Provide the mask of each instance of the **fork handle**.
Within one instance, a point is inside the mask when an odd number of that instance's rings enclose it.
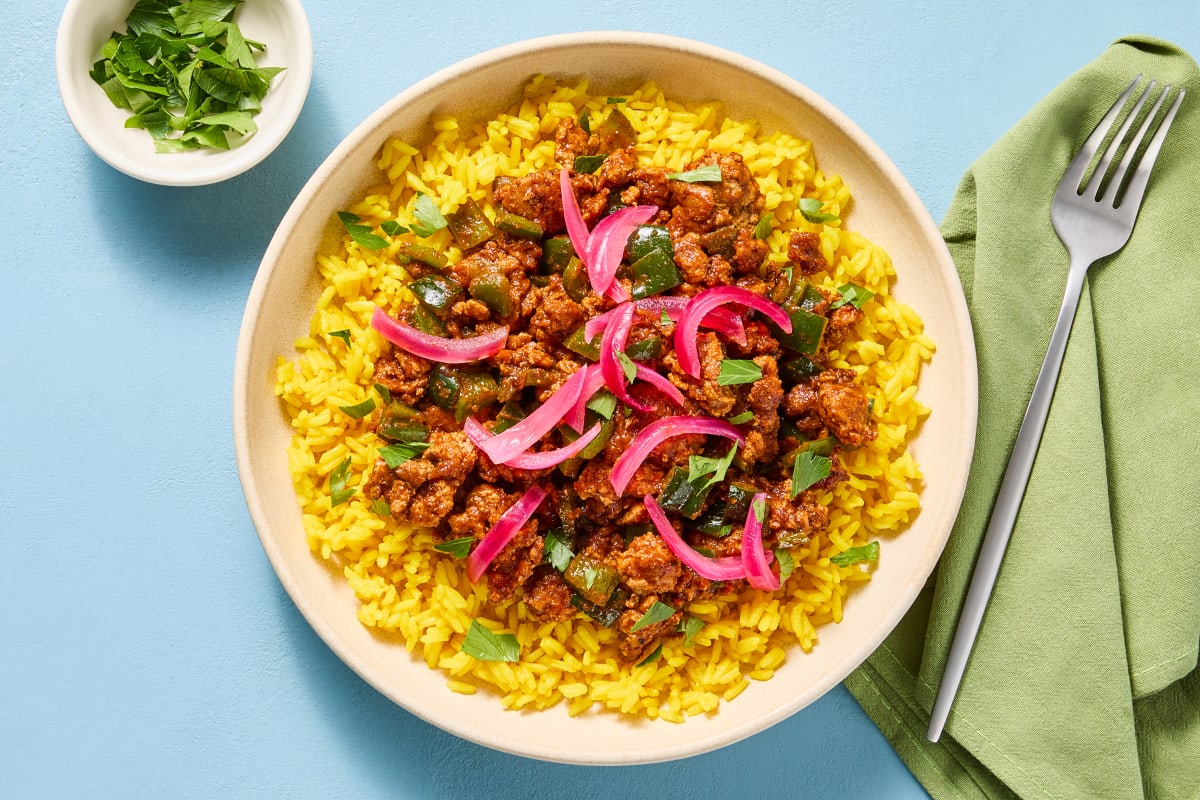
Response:
[[[959,619],[941,682],[933,705],[927,739],[937,742],[945,725],[985,612],[1021,504],[1045,425],[1089,263],[1080,263],[1073,259],[1069,272],[1063,300],[1051,338],[996,498]]]

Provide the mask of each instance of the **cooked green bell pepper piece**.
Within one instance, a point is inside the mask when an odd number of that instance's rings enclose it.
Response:
[[[592,361],[598,361],[600,356],[599,348],[601,337],[599,336],[591,340],[586,339],[584,334],[585,326],[581,326],[567,337],[563,342],[564,347]]]
[[[511,427],[521,420],[525,418],[526,414],[516,402],[510,400],[504,403],[497,414],[490,431],[494,434],[498,434]]]
[[[640,299],[663,292],[681,284],[682,278],[672,256],[661,250],[654,250],[641,257],[630,265],[630,271],[633,281],[631,292],[634,299]]]
[[[783,359],[779,364],[779,375],[785,386],[789,387],[808,381],[821,373],[822,367],[806,356],[801,354],[797,354]]]
[[[726,536],[731,532],[733,527],[744,524],[752,498],[757,490],[752,486],[734,482],[729,485],[723,498],[712,504],[706,513],[698,519],[695,528],[708,535],[719,538]]]
[[[677,466],[671,472],[659,498],[659,505],[666,510],[675,512],[692,519],[696,518],[702,510],[705,501],[713,488],[705,476],[694,483],[688,480],[688,470]]]
[[[462,287],[457,281],[447,275],[435,274],[425,276],[410,283],[409,288],[423,305],[442,316],[449,312],[450,308],[462,292]]]
[[[662,252],[673,258],[674,249],[669,231],[664,226],[648,225],[643,225],[636,227],[626,246],[625,254],[627,261],[635,262],[652,252]]]
[[[446,267],[448,260],[445,255],[430,247],[423,245],[412,243],[401,246],[398,252],[399,260],[402,264],[416,261],[439,270]]]
[[[383,438],[393,442],[403,442],[426,441],[428,434],[427,428],[415,420],[419,413],[409,405],[394,399],[384,409],[376,428],[376,433]]]
[[[540,268],[543,273],[549,274],[554,273],[559,274],[563,273],[575,253],[568,237],[562,236],[556,236],[545,240],[542,244],[542,255],[540,261]]]
[[[571,598],[571,605],[604,627],[612,627],[625,610],[625,604],[628,599],[628,593],[623,589],[618,588],[612,595],[608,602],[603,605],[590,604],[584,597],[577,593],[573,594]]]
[[[506,211],[502,211],[497,214],[495,224],[496,228],[512,236],[536,241],[540,241],[544,234],[541,224],[536,221]]]
[[[701,247],[710,255],[719,255],[727,259],[732,259],[735,254],[735,245],[738,227],[731,225],[719,228],[701,235],[700,240]]]
[[[448,410],[453,409],[458,397],[460,389],[460,376],[458,371],[444,365],[438,364],[433,367],[429,375],[426,392],[434,404],[441,408]]]
[[[494,377],[488,373],[476,372],[461,373],[459,384],[459,391],[454,403],[454,409],[456,421],[461,423],[469,416],[476,414],[496,402],[498,394],[498,385]]]
[[[590,282],[584,264],[580,258],[572,256],[563,272],[562,281],[564,290],[569,297],[577,302],[582,302],[590,290]]]
[[[455,212],[447,216],[448,228],[459,247],[465,251],[475,247],[493,237],[495,233],[495,229],[482,210],[473,199],[468,198]]]
[[[586,601],[595,605],[603,606],[609,601],[619,584],[620,574],[615,568],[599,560],[583,554],[576,554],[563,574],[564,580],[576,590]]]
[[[483,273],[471,279],[467,289],[471,297],[481,302],[496,314],[503,318],[511,315],[513,311],[513,305],[511,295],[511,283],[506,275],[495,273]]]
[[[825,317],[797,307],[785,308],[792,323],[792,329],[791,333],[785,333],[775,325],[771,325],[773,334],[783,347],[796,352],[807,354],[815,353],[819,348],[821,340],[827,321]]]
[[[418,303],[412,306],[409,312],[409,323],[419,331],[432,335],[444,337],[449,334],[443,323],[432,311],[423,305]]]

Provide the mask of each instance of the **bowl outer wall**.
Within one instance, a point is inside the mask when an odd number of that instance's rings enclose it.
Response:
[[[907,181],[867,135],[824,100],[789,77],[742,56],[694,41],[650,34],[597,32],[554,36],[512,44],[460,62],[403,91],[361,123],[321,165],[294,201],[268,248],[250,293],[237,351],[234,392],[235,449],[248,507],[267,555],[295,604],[324,641],[363,679],[413,714],[465,739],[503,751],[544,760],[590,765],[651,763],[690,756],[728,745],[781,721],[823,695],[859,665],[897,624],[934,568],[958,512],[973,451],[977,405],[976,360],[969,319],[959,279],[936,226]],[[542,712],[508,712],[492,694],[458,695],[445,688],[445,676],[398,646],[374,636],[356,620],[353,592],[308,550],[284,452],[292,433],[272,389],[276,359],[293,355],[292,341],[306,330],[319,290],[313,257],[332,230],[330,220],[380,178],[373,161],[385,140],[394,135],[424,142],[429,117],[439,112],[480,119],[516,100],[525,81],[538,73],[559,77],[588,75],[595,93],[627,91],[653,78],[673,100],[725,99],[731,115],[757,117],[767,131],[780,128],[813,141],[820,168],[843,176],[855,199],[847,225],[888,249],[898,272],[894,293],[920,313],[939,350],[923,370],[918,397],[934,410],[911,448],[925,473],[921,513],[905,533],[888,541],[874,579],[849,597],[843,623],[822,627],[818,646],[808,655],[795,648],[770,681],[755,682],[714,715],[695,717],[680,725],[632,719],[609,713],[570,718],[562,705]]]

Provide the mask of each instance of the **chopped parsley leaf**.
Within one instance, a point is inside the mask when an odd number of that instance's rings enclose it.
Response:
[[[430,445],[426,442],[398,442],[379,449],[379,454],[387,464],[389,468],[394,469],[398,466],[421,455]]]
[[[797,454],[793,467],[792,481],[790,496],[795,497],[816,483],[830,475],[832,464],[832,457],[817,455],[810,450],[805,450]]]
[[[874,293],[863,287],[853,284],[848,283],[838,287],[837,290],[840,296],[834,300],[830,307],[835,309],[848,304],[857,309],[861,310],[862,305],[874,297]]]
[[[848,566],[859,563],[870,562],[877,562],[879,555],[879,541],[873,541],[865,545],[851,548],[830,558],[831,563],[840,566]]]
[[[417,198],[413,212],[415,222],[411,228],[412,232],[421,237],[428,237],[447,227],[448,222],[432,199],[422,192]]]
[[[825,223],[841,219],[836,215],[828,213],[822,211],[823,207],[822,201],[814,198],[802,198],[799,203],[799,208],[803,217],[810,222],[815,223]]]
[[[331,507],[335,507],[349,500],[356,492],[355,487],[347,488],[346,484],[348,479],[352,459],[348,457],[330,472],[330,487]]]
[[[662,622],[668,619],[675,613],[675,608],[660,601],[656,600],[650,608],[636,621],[629,631],[634,632],[642,629]]]
[[[752,383],[762,378],[763,374],[760,366],[753,361],[738,359],[726,359],[721,362],[718,384],[722,386]]]
[[[456,558],[463,558],[468,555],[475,540],[474,537],[469,536],[443,541],[434,545],[434,549],[440,552],[449,554]]]
[[[711,164],[687,171],[668,173],[666,177],[670,180],[678,180],[691,183],[696,182],[722,182],[722,176],[720,166],[715,164]]]
[[[359,216],[349,212],[339,211],[338,215],[351,239],[361,247],[371,250],[381,249],[388,246],[388,241],[372,232],[371,226],[362,224]]]
[[[514,634],[500,634],[493,632],[476,618],[471,624],[461,646],[461,651],[480,661],[495,661],[516,662],[520,660],[520,646]]]
[[[344,413],[354,419],[361,419],[369,414],[376,408],[376,404],[373,398],[368,397],[367,399],[357,404],[339,406],[339,409]]]

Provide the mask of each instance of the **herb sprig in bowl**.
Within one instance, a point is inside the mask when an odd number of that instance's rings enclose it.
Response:
[[[258,129],[252,117],[259,112],[273,78],[285,68],[258,66],[255,53],[265,51],[265,44],[245,38],[233,17],[242,0],[139,0],[126,19],[127,32],[111,34],[90,74],[116,106],[132,112],[124,126],[145,129],[155,141],[156,151],[168,153],[203,147],[230,149],[230,136],[248,136]]]

